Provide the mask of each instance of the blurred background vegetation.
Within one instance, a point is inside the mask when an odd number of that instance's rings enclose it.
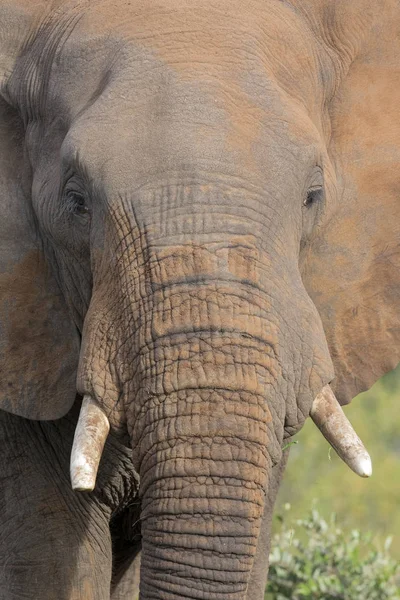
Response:
[[[376,544],[383,547],[388,536],[393,537],[390,553],[393,558],[400,562],[400,366],[377,382],[373,388],[355,398],[345,411],[372,457],[374,473],[370,479],[364,480],[352,473],[329,447],[329,446],[309,418],[300,433],[296,436],[297,444],[291,447],[289,463],[278,498],[276,509],[276,514],[283,513],[286,502],[291,504],[291,519],[303,519],[314,505],[323,516],[328,519],[330,514],[335,513],[342,529],[350,533],[354,528],[364,532],[370,531]],[[279,531],[279,523],[275,518],[275,531]]]
[[[324,519],[314,507],[303,519],[293,521],[290,517],[291,505],[285,504],[286,514],[277,515],[281,530],[274,535],[272,551],[270,557],[270,568],[265,600],[400,600],[400,563],[390,555],[391,538],[387,538],[383,547],[374,542],[373,535],[354,529],[350,532],[345,532],[341,529],[334,513],[330,514],[329,519]]]

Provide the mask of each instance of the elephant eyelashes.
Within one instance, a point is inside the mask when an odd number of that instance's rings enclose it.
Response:
[[[304,206],[310,206],[322,200],[323,196],[323,189],[324,188],[320,187],[318,188],[310,189],[307,194],[306,198],[303,202]]]
[[[89,214],[89,209],[84,194],[75,190],[68,190],[65,195],[65,208],[68,213],[74,214],[80,216],[85,216]]]
[[[305,207],[302,211],[302,235],[301,248],[312,234],[313,230],[321,212],[321,209],[323,205],[324,193],[324,187],[320,185],[317,187],[310,188],[305,199],[303,201],[303,206]]]

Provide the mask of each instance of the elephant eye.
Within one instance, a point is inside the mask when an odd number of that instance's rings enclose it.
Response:
[[[316,203],[321,201],[323,197],[323,187],[317,187],[309,190],[306,197],[303,202],[304,207],[305,206],[310,206]]]
[[[89,214],[89,210],[85,196],[82,192],[74,189],[70,189],[65,191],[65,207],[68,212],[77,215],[81,216],[85,216]]]
[[[74,209],[76,213],[81,214],[87,214],[89,211],[88,206],[87,208],[85,197],[81,194],[74,192],[73,197]]]

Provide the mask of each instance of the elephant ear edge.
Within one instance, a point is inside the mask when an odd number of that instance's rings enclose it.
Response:
[[[321,316],[335,369],[336,376],[332,385],[340,403],[346,404],[359,393],[369,388],[382,375],[396,367],[400,360],[400,122],[399,116],[400,96],[400,6],[389,7],[384,23],[371,28],[370,47],[364,49],[354,61],[333,100],[330,109],[332,135],[328,153],[336,175],[336,201],[327,197],[329,215],[309,250],[303,269],[303,277],[305,285]]]
[[[18,113],[7,101],[6,84],[15,64],[21,45],[17,39],[18,35],[24,40],[24,26],[30,35],[36,14],[28,14],[29,2],[22,5],[0,7],[0,408],[26,418],[44,420],[60,418],[69,410],[75,400],[76,390],[76,371],[79,352],[79,335],[69,313],[55,278],[50,269],[36,231],[30,196],[31,185],[28,161],[24,151],[24,128]]]

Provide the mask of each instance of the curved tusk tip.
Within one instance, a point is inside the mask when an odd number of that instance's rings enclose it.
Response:
[[[80,413],[76,428],[72,447],[70,463],[70,470],[71,486],[74,491],[85,492],[89,492],[95,489],[97,473],[103,450],[110,427],[108,419],[104,412],[90,396],[84,396]]]
[[[312,419],[321,432],[340,457],[348,466],[354,472],[361,477],[366,478],[372,476],[372,464],[370,456],[348,420],[329,385],[326,385],[314,400],[310,413]]]
[[[93,491],[95,487],[96,481],[97,470],[94,472],[93,466],[86,461],[84,457],[80,459],[75,460],[73,465],[71,465],[71,486],[74,491],[83,492],[89,492]]]
[[[360,476],[360,477],[367,478],[371,477],[372,473],[372,463],[371,459],[368,454],[363,456],[361,456],[354,460],[353,467],[354,472]]]
[[[95,486],[91,484],[82,482],[77,482],[76,484],[72,483],[72,490],[75,492],[85,493],[86,492],[88,493],[93,491]]]
[[[92,478],[88,473],[87,477],[83,476],[81,475],[71,478],[71,486],[73,491],[80,492],[92,492],[95,487],[95,483]]]

